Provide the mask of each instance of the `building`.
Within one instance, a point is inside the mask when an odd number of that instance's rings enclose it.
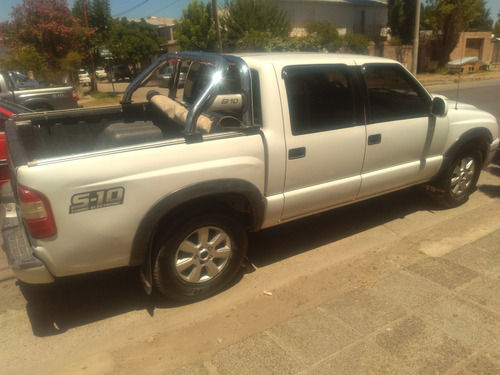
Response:
[[[338,29],[340,34],[351,33],[363,34],[373,39],[378,39],[387,27],[387,0],[277,0],[278,5],[288,14],[294,29],[293,34],[298,36],[303,35],[304,26],[307,21],[328,21]]]
[[[484,32],[461,32],[457,45],[450,55],[450,60],[454,61],[469,58],[475,58],[479,61],[487,63],[491,63],[493,59],[494,55],[495,40],[492,36],[491,32],[488,31]],[[439,46],[434,35],[430,32],[421,32],[420,37],[419,60],[419,71],[431,71],[437,68],[438,64],[438,54]],[[479,63],[474,63],[475,68],[470,70],[468,66],[466,71],[476,70],[480,66],[475,66]],[[483,70],[485,65],[483,64]]]
[[[158,31],[159,36],[164,38],[166,42],[161,46],[164,52],[173,52],[178,51],[178,46],[174,38],[175,23],[173,18],[150,16],[144,19],[145,22],[156,27]],[[140,22],[142,19],[130,19],[130,21],[135,22]]]

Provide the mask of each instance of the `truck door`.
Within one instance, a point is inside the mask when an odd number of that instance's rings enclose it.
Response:
[[[365,129],[361,107],[356,100],[353,72],[345,65],[287,66],[282,73],[286,101],[284,113],[287,157],[284,191],[285,200],[283,216],[284,220],[332,207],[355,199],[360,188],[361,172],[365,150]]]
[[[437,172],[442,162],[441,153],[447,134],[447,119],[437,119],[430,115],[431,97],[406,69],[398,64],[368,64],[362,67],[362,75],[365,85],[367,111],[367,125],[366,154],[362,174],[362,182],[359,198],[367,197],[427,180]]]

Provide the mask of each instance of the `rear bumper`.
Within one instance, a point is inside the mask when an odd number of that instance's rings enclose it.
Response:
[[[5,192],[9,190],[11,184],[7,184],[2,189],[1,203],[0,214],[3,219],[2,228],[3,243],[2,246],[6,254],[9,266],[17,278],[26,283],[35,284],[49,283],[54,282],[54,278],[40,260],[33,255],[33,251],[21,220],[19,219],[15,203],[9,200],[8,191],[6,197]]]

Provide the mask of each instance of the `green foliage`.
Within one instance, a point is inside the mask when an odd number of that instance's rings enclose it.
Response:
[[[493,28],[493,20],[491,17],[490,10],[486,7],[485,0],[480,0],[478,12],[478,16],[467,26],[470,31],[491,31]]]
[[[291,29],[291,25],[288,17],[282,9],[280,9],[275,0],[233,0],[226,2],[226,11],[220,19],[223,44],[223,49],[227,51],[240,50],[267,50],[270,46],[284,44],[290,33]]]
[[[31,45],[23,45],[18,48],[16,52],[15,58],[11,59],[11,66],[17,70],[24,72],[32,71],[36,76],[40,77],[47,69],[47,63],[45,57]]]
[[[88,26],[96,30],[96,37],[95,42],[97,46],[102,46],[108,38],[112,21],[110,5],[109,0],[85,0],[87,19]],[[82,24],[85,25],[85,16],[83,6],[83,0],[74,0],[72,11],[73,16],[79,19]]]
[[[163,39],[159,37],[155,27],[142,20],[139,22],[131,22],[124,18],[113,20],[108,40],[108,45],[112,52],[115,59],[116,63],[131,64],[135,64],[149,58],[159,52]]]
[[[325,50],[329,52],[333,52],[338,51],[342,44],[342,38],[340,37],[336,27],[327,21],[309,21],[305,23],[305,28],[308,34],[308,38],[313,44],[318,46],[317,50]]]
[[[68,72],[69,82],[74,86],[79,86],[78,74],[77,73],[80,68],[82,64],[82,59],[81,55],[74,51],[70,51],[61,62],[61,68]]]
[[[494,26],[493,32],[496,38],[500,38],[500,21],[497,21]]]
[[[98,49],[101,47],[105,47],[109,36],[112,20],[109,0],[85,0],[85,11],[83,7],[83,0],[75,0],[72,9],[72,14],[81,21],[81,23],[95,30],[96,35],[91,46],[90,54],[85,61],[85,65],[95,70],[96,64],[101,65],[105,63],[104,59],[101,59],[98,53]],[[91,83],[91,89],[96,92],[97,89],[97,85],[94,79]],[[77,69],[71,72],[71,78],[76,76]],[[91,77],[94,77],[94,72],[91,70]]]
[[[369,38],[367,36],[360,34],[347,34],[344,39],[344,47],[347,52],[358,54],[363,54],[367,53],[370,42]]]
[[[21,4],[13,8],[11,15],[11,20],[0,24],[0,35],[3,39],[6,46],[10,48],[11,63],[19,66],[24,70],[33,70],[42,75],[42,79],[50,80],[54,83],[61,83],[64,74],[61,74],[63,59],[72,51],[85,55],[89,49],[95,34],[93,30],[83,27],[79,20],[73,17],[67,6],[66,0],[23,0]]]
[[[211,52],[216,50],[216,36],[212,13],[212,8],[210,3],[205,5],[202,1],[194,0],[189,3],[187,8],[183,10],[183,15],[176,23],[176,28],[174,33],[174,37],[179,45],[180,50],[203,51],[209,51]]]
[[[423,21],[434,33],[438,40],[439,46],[438,50],[439,56],[438,63],[438,67],[444,67],[450,59],[450,55],[458,43],[460,32],[468,31],[472,23],[480,17],[481,4],[485,0],[428,0],[423,14],[424,18]]]
[[[413,40],[416,14],[416,0],[388,0],[388,26],[391,30],[391,37],[397,37],[401,44],[411,44]]]

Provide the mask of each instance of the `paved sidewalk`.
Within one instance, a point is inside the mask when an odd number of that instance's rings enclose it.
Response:
[[[271,374],[332,374],[349,375],[372,374],[453,375],[477,374],[492,375],[500,373],[500,230],[497,230],[468,245],[460,247],[441,256],[428,256],[422,253],[419,259],[396,272],[387,273],[379,269],[377,274],[385,276],[359,288],[353,288],[334,298],[267,329],[221,349],[208,361],[191,364],[166,373],[178,375]]]

